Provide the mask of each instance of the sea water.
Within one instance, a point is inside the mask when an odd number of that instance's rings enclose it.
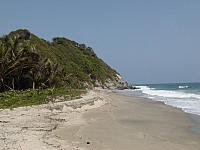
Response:
[[[124,90],[122,93],[130,95],[134,95],[144,97],[149,98],[155,101],[161,101],[168,105],[180,108],[184,111],[191,114],[200,115],[200,83],[171,83],[167,84],[156,84],[140,85],[134,86],[140,88],[136,90]]]

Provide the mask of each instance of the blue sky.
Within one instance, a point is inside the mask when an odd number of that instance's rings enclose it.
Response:
[[[117,70],[131,83],[147,83],[180,82],[191,82],[200,81],[200,0],[122,0],[103,0],[99,1],[95,0],[59,0],[55,1],[51,0],[36,0],[32,1],[22,0],[15,1],[11,0],[2,1],[0,7],[0,21],[1,19],[0,34],[2,35],[19,28],[26,28],[45,39],[50,40],[56,36],[63,36],[77,41],[81,43],[85,43],[94,48],[96,53],[110,65]]]

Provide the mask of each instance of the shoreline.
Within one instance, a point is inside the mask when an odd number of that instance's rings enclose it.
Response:
[[[140,99],[141,98],[145,100],[150,101],[154,103],[158,103],[159,105],[159,103],[165,105],[174,109],[174,108],[179,110],[183,112],[183,113],[187,115],[188,118],[190,118],[191,122],[194,124],[193,127],[192,126],[190,130],[195,133],[200,134],[200,117],[199,115],[186,112],[181,108],[176,107],[169,105],[168,106],[165,102],[164,104],[164,101],[155,101],[150,98],[146,97],[139,96],[135,95],[128,95],[121,93],[113,91],[113,93],[116,93],[118,95],[122,95],[126,97],[132,97]]]
[[[80,99],[52,104],[47,104],[39,106],[17,108],[13,110],[0,110],[0,145],[4,145],[0,149],[15,149],[30,150],[34,149],[47,150],[47,149],[54,150],[60,149],[75,150],[88,150],[92,149],[97,150],[119,150],[123,149],[130,150],[134,149],[147,150],[173,149],[180,150],[199,150],[200,144],[200,135],[195,131],[199,131],[199,127],[195,128],[196,122],[187,114],[180,109],[169,106],[161,102],[156,102],[146,98],[140,98],[132,96],[127,96],[107,90],[95,90],[88,93]]]
[[[190,119],[191,117],[192,122],[194,122],[194,126],[190,129],[194,132],[200,134],[200,116],[195,114],[189,114]],[[185,113],[185,112],[184,111],[184,113]]]
[[[164,149],[189,150],[187,149],[195,150],[199,150],[200,145],[199,138],[200,140],[200,135],[191,131],[191,129],[195,124],[188,115],[180,109],[175,108],[171,106],[166,105],[160,102],[156,102],[152,101],[146,99],[120,95],[112,92],[108,93],[103,93],[108,102],[107,104],[97,109],[91,110],[83,114],[84,123],[80,125],[66,127],[57,131],[56,135],[67,141],[78,149],[82,149],[85,150],[89,149],[102,150],[102,149],[109,150],[122,150],[120,149],[132,150],[133,148],[138,149],[145,150],[149,149],[156,150]]]

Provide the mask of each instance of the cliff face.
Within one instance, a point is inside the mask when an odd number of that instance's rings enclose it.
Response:
[[[112,89],[124,89],[128,88],[128,84],[126,80],[124,80],[122,76],[118,74],[116,74],[116,76],[114,80],[112,80],[108,79],[105,85],[107,88]]]
[[[39,88],[69,86],[77,88],[86,88],[90,87],[99,86],[111,88],[115,88],[117,87],[122,88],[127,87],[127,84],[117,72],[105,63],[102,59],[98,58],[94,51],[91,47],[88,47],[84,44],[80,44],[76,42],[62,37],[58,37],[54,38],[51,42],[45,40],[38,37],[27,30],[23,30],[19,29],[21,30],[14,31],[5,36],[0,38],[0,90],[3,91],[11,88],[14,89]]]

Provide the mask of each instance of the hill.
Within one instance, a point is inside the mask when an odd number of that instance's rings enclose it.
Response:
[[[28,88],[39,89],[43,89],[51,87],[61,87],[65,86],[75,88],[91,88],[96,86],[100,86],[106,88],[122,88],[127,87],[127,84],[117,72],[105,63],[102,59],[98,58],[94,51],[91,47],[88,47],[84,44],[80,44],[76,42],[63,37],[59,37],[53,38],[51,42],[38,37],[29,31],[25,29],[19,29],[8,34],[0,38],[0,91],[13,90],[30,89]]]

